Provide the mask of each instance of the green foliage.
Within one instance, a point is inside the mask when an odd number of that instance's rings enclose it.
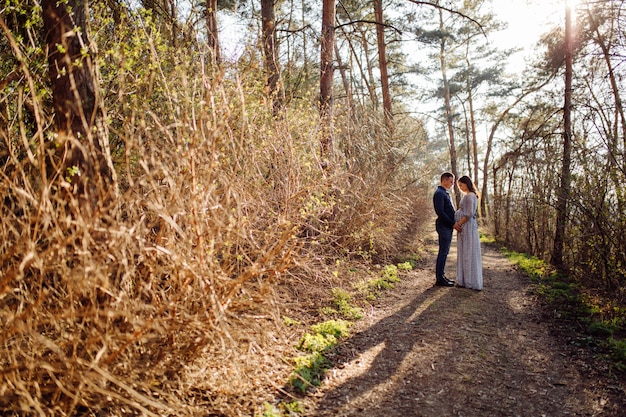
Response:
[[[305,333],[300,340],[296,348],[302,351],[313,352],[323,352],[333,347],[337,342],[337,338],[331,334],[326,335],[324,334],[314,333],[316,334]]]
[[[305,392],[310,386],[317,386],[320,382],[327,365],[324,355],[335,347],[340,339],[349,335],[350,322],[345,320],[330,320],[311,326],[311,333],[305,333],[300,339],[296,347],[300,351],[307,352],[307,355],[295,358],[296,367],[290,380],[291,385],[301,392]],[[414,265],[409,261],[395,265],[387,265],[380,270],[378,276],[363,283],[357,289],[367,297],[374,297],[379,291],[390,288],[399,281],[398,271],[411,271]],[[323,313],[329,315],[339,315],[348,319],[359,319],[363,317],[363,310],[353,305],[353,296],[346,290],[339,288],[333,288],[331,292],[333,296],[333,305],[337,308],[329,307],[322,308]]]
[[[361,291],[365,293],[367,299],[378,298],[380,291],[392,288],[394,284],[400,281],[398,274],[398,267],[395,265],[385,265],[380,272],[377,277],[366,281],[361,287]],[[406,264],[403,268],[407,266]]]
[[[400,282],[400,278],[398,276],[398,266],[394,265],[389,264],[391,265],[387,265],[382,269],[381,274],[381,278],[389,284],[394,283]]]
[[[362,308],[353,305],[353,297],[349,292],[340,288],[334,288],[330,291],[333,296],[333,303],[336,309],[329,307],[325,307],[321,310],[323,314],[334,316],[335,315],[339,315],[347,319],[353,320],[357,320],[363,317],[364,314]]]
[[[264,409],[262,415],[260,416],[265,417],[282,417],[282,413],[281,412],[278,408],[271,404],[266,402],[264,405]]]
[[[410,271],[414,269],[416,266],[416,261],[414,260],[410,260],[400,263],[398,263],[397,266],[398,270],[406,271]]]
[[[300,340],[297,346],[297,349],[308,352],[326,352],[335,346],[339,338],[347,336],[349,333],[349,322],[342,320],[331,320],[311,326],[313,334],[305,333]]]
[[[505,255],[518,266],[523,272],[537,283],[537,292],[543,296],[551,303],[555,305],[561,306],[561,314],[564,318],[578,315],[582,312],[587,312],[587,306],[583,303],[579,285],[560,274],[548,263],[536,257],[521,253],[509,251],[504,251]]]
[[[368,290],[373,290],[376,296],[377,294],[378,296],[378,291],[392,288],[392,283],[386,279],[382,277],[378,277],[367,282],[367,286]]]
[[[298,414],[302,414],[304,410],[302,406],[299,402],[294,400],[288,403],[282,403],[281,405],[289,415],[294,414],[292,413]]]
[[[349,327],[352,325],[348,322],[343,320],[331,320],[311,326],[312,331],[318,334],[329,335],[338,338],[345,337],[349,335]]]
[[[607,341],[607,345],[610,351],[611,357],[614,361],[616,367],[622,371],[626,371],[626,339],[617,339],[610,337]]]
[[[74,176],[79,175],[80,175],[80,171],[79,167],[75,166],[71,166],[73,167],[67,167],[67,175],[65,179],[68,183],[71,183]]]
[[[483,231],[479,230],[479,234],[480,240],[482,243],[489,244],[494,244],[496,243],[496,239],[494,235],[489,234]]]
[[[572,305],[570,306],[578,305],[581,307],[586,307],[581,298],[580,287],[579,285],[573,282],[568,282],[555,278],[553,279],[544,279],[539,285],[538,292],[546,298],[551,303],[557,304]]]
[[[303,393],[311,386],[319,386],[320,384],[325,370],[328,366],[328,360],[319,352],[314,352],[306,355],[294,358],[295,368],[289,381],[291,385],[299,391]]]
[[[286,326],[291,327],[289,326],[294,326],[302,324],[301,322],[286,316],[283,316],[283,321]]]
[[[599,300],[586,294],[582,285],[568,277],[558,273],[545,262],[538,259],[538,258],[515,252],[506,252],[507,256],[514,262],[529,276],[537,283],[536,291],[546,299],[556,311],[558,317],[584,324],[587,336],[578,338],[578,344],[582,346],[604,346],[608,351],[614,365],[619,369],[626,371],[626,340],[615,336],[623,334],[626,330],[626,308],[600,304]]]
[[[343,320],[331,320],[311,326],[312,334],[306,333],[300,340],[296,349],[309,353],[305,355],[294,358],[295,368],[290,379],[290,384],[300,391],[305,392],[311,386],[318,386],[321,382],[325,370],[328,366],[328,362],[323,354],[334,348],[340,338],[348,336],[351,323]]]
[[[266,402],[263,406],[263,411],[260,417],[279,417],[295,415],[301,414],[303,411],[302,405],[297,401],[296,400],[289,402],[281,402],[276,405],[271,404]]]
[[[263,406],[263,412],[260,417],[279,417],[295,415],[301,414],[303,411],[302,405],[297,401],[295,400],[290,402],[281,402],[276,405],[271,404],[266,402]]]
[[[367,300],[373,300],[379,297],[381,291],[389,289],[393,287],[395,283],[400,282],[400,278],[398,275],[398,271],[409,271],[413,269],[414,262],[406,261],[395,265],[387,265],[381,269],[376,277],[361,281],[355,285],[356,290]]]
[[[587,331],[592,335],[599,336],[609,336],[613,335],[616,330],[619,330],[620,326],[613,322],[609,322],[600,320],[601,321],[591,321],[587,327]]]
[[[520,269],[530,277],[534,279],[548,278],[556,276],[556,272],[550,264],[534,256],[513,251],[503,250],[503,252],[509,259],[520,267]]]

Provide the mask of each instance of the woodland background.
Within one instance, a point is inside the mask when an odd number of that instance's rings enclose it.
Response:
[[[275,351],[287,331],[281,315],[304,320],[320,314],[317,308],[332,297],[329,290],[353,280],[354,265],[380,265],[418,257],[421,240],[432,227],[431,194],[443,169],[470,176],[481,189],[480,221],[504,246],[546,260],[600,301],[607,320],[623,320],[626,258],[626,120],[622,104],[626,45],[623,1],[583,1],[539,42],[534,59],[521,74],[507,74],[505,64],[512,51],[495,49],[488,39],[503,26],[490,11],[488,0],[426,2],[409,0],[216,2],[161,0],[3,0],[0,6],[0,191],[2,196],[0,224],[0,408],[6,413],[48,415],[123,415],[251,415],[283,387],[270,383],[290,374],[294,352]],[[221,54],[219,16],[246,22],[236,58]],[[419,113],[419,103],[429,103],[439,109],[429,114]]]

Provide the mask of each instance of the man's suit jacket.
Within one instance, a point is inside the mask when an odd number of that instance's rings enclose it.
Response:
[[[455,222],[454,219],[455,210],[450,195],[443,186],[440,185],[435,192],[433,198],[433,202],[435,211],[437,215],[437,221],[441,227],[442,226],[452,228],[453,228]]]

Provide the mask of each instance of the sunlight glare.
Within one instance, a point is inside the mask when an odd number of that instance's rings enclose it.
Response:
[[[575,11],[579,3],[579,0],[565,0],[566,9],[567,8],[568,8],[573,11],[574,9]]]

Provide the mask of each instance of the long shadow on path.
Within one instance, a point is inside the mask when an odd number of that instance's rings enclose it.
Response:
[[[619,405],[612,404],[602,392],[597,392],[562,352],[559,342],[552,337],[524,288],[524,280],[503,257],[494,251],[485,251],[483,259],[485,290],[480,292],[465,289],[432,287],[431,271],[418,271],[406,282],[384,298],[380,303],[391,306],[389,312],[380,311],[375,314],[374,323],[355,335],[340,348],[337,362],[344,364],[331,371],[327,383],[316,393],[320,397],[307,416],[386,416],[524,416],[619,415]]]

